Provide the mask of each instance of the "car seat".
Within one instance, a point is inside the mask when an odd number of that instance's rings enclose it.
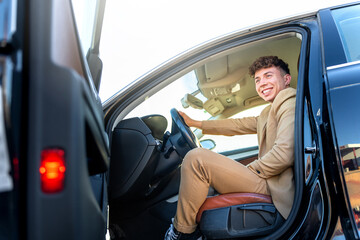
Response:
[[[228,193],[210,197],[208,197],[201,207],[197,215],[197,221],[204,236],[208,239],[239,239],[263,236],[275,231],[285,220],[276,209],[272,202],[271,196],[254,193]]]

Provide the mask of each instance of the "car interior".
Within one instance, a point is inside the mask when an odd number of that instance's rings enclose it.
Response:
[[[111,127],[112,133],[110,137],[111,157],[109,180],[109,228],[111,239],[158,239],[162,239],[176,212],[177,196],[179,187],[181,163],[187,152],[196,147],[203,147],[209,143],[208,138],[212,139],[208,148],[232,158],[245,165],[257,158],[257,142],[247,147],[246,138],[238,141],[236,137],[224,137],[230,139],[231,147],[228,142],[221,143],[222,139],[203,135],[201,131],[187,127],[177,111],[183,111],[193,118],[210,119],[222,119],[241,116],[245,113],[263,106],[267,103],[257,95],[253,78],[248,73],[248,68],[254,60],[261,56],[275,55],[287,62],[292,76],[291,87],[296,88],[298,75],[298,64],[302,41],[301,33],[290,31],[245,43],[223,51],[194,64],[179,75],[166,79],[157,87],[143,93],[139,101],[134,103],[117,115]],[[273,205],[270,196],[247,193],[236,193],[217,195],[215,190],[209,191],[209,197],[199,212],[197,219],[201,232],[209,239],[257,238],[275,231],[284,221]],[[222,144],[229,147],[222,148]]]

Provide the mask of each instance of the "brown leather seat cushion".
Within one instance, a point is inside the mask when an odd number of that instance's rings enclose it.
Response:
[[[200,222],[203,211],[211,209],[213,209],[231,206],[236,205],[252,203],[272,203],[272,200],[270,195],[259,194],[255,193],[230,193],[226,194],[222,194],[217,196],[207,198],[201,207],[197,215],[196,219],[198,223]]]

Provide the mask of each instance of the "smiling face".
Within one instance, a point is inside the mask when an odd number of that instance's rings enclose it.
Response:
[[[273,67],[258,69],[260,70],[256,71],[254,76],[255,78],[255,84],[258,95],[266,101],[272,103],[275,98],[280,91],[286,88],[290,85],[291,77],[289,74],[287,74],[279,68],[277,67],[271,66]]]

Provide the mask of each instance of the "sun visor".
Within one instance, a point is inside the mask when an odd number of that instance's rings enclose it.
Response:
[[[241,87],[246,83],[242,80],[244,80],[247,73],[247,69],[245,68],[240,68],[228,74],[222,78],[215,81],[209,82],[199,82],[198,84],[199,88],[205,97],[209,99],[211,98],[228,95],[230,94],[234,94],[239,91],[240,91]]]
[[[226,57],[222,57],[224,58],[221,58],[211,62],[205,64],[204,68],[206,77],[206,82],[211,82],[216,81],[225,77],[228,73],[228,58]]]

